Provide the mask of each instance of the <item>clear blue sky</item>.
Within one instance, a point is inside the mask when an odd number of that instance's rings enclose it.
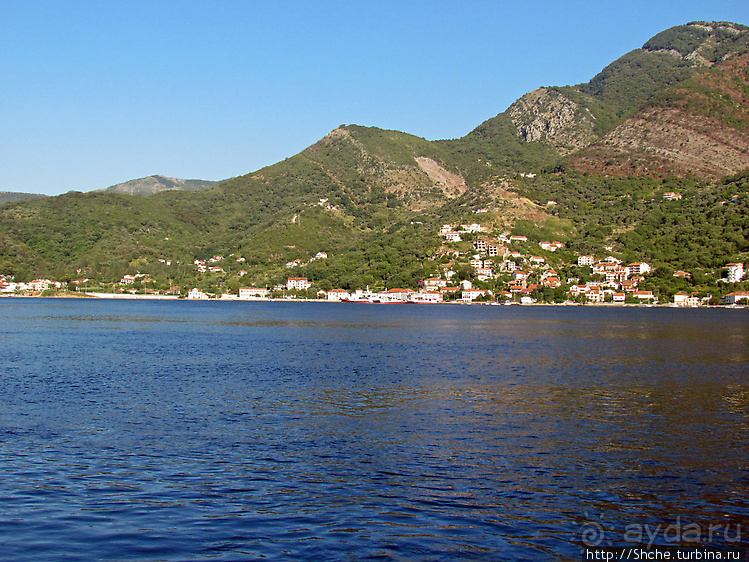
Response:
[[[749,22],[749,0],[527,1],[271,1],[27,1],[0,0],[0,70],[2,78],[2,104],[0,108],[0,190],[55,194],[72,190],[87,191],[148,175],[217,180],[250,172],[298,153],[342,123],[396,129],[430,139],[461,137],[535,87],[584,83],[611,62],[666,28],[696,20]]]

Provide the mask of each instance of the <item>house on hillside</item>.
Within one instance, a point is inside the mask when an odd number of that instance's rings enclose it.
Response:
[[[564,246],[561,242],[557,241],[552,242],[544,241],[539,244],[541,248],[547,251],[555,252]]]
[[[543,286],[551,288],[556,288],[561,287],[562,283],[559,277],[553,276],[548,276],[543,279],[542,284]]]
[[[504,246],[497,243],[488,243],[486,250],[487,255],[491,257],[495,257],[503,254],[505,250]]]
[[[632,277],[636,276],[643,275],[650,272],[651,268],[649,264],[640,262],[632,263],[627,266],[629,276]]]
[[[728,283],[735,283],[740,282],[743,278],[745,274],[744,267],[744,263],[731,263],[726,265],[728,272]]]
[[[493,278],[494,276],[492,268],[476,268],[476,274],[479,281],[485,281]]]
[[[473,222],[472,224],[466,225],[464,224],[460,225],[461,229],[461,232],[466,233],[475,233],[484,232],[486,229],[482,226]]]

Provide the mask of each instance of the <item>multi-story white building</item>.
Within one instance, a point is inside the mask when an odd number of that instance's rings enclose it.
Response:
[[[743,279],[745,272],[743,263],[731,263],[726,266],[728,270],[728,283],[735,283],[739,282]]]
[[[287,290],[300,290],[304,291],[311,287],[312,283],[306,278],[288,278],[286,286]]]
[[[55,285],[53,282],[47,279],[37,279],[32,281],[28,285],[32,291],[43,291]]]
[[[640,262],[635,263],[627,265],[628,272],[630,277],[633,276],[643,275],[650,272],[651,268],[649,264]]]
[[[245,287],[240,287],[238,293],[239,299],[266,298],[268,297],[270,292],[269,289],[265,288]]]

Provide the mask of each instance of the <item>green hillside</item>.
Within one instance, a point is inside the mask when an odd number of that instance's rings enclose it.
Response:
[[[309,277],[316,289],[418,287],[419,281],[451,267],[459,277],[478,282],[469,264],[477,236],[468,232],[460,242],[448,243],[438,235],[442,224],[479,224],[490,240],[517,233],[530,239],[522,251],[538,253],[563,274],[574,277],[579,273],[570,265],[580,253],[599,255],[613,252],[623,260],[649,260],[662,271],[689,269],[694,288],[702,289],[727,261],[747,259],[746,174],[715,182],[715,169],[749,169],[747,138],[749,79],[745,54],[749,29],[735,24],[697,24],[670,29],[608,66],[587,84],[535,90],[458,140],[429,141],[403,132],[344,124],[297,155],[263,169],[195,191],[157,175],[158,192],[143,198],[107,191],[12,202],[0,207],[0,275],[14,275],[18,282],[44,276],[65,281],[86,277],[96,284],[116,284],[124,274],[147,273],[154,289],[197,286],[213,292],[235,292],[240,285],[273,286],[291,275]],[[200,273],[193,261],[215,257],[222,272]],[[565,247],[557,253],[540,251],[538,242],[558,239]],[[483,285],[499,291],[511,280],[505,275]],[[695,148],[672,141],[688,129]],[[664,201],[665,192],[680,192],[679,201]],[[136,179],[127,193],[145,193]],[[651,143],[634,147],[632,138],[646,138]],[[326,252],[328,259],[313,259],[318,252]],[[721,142],[728,148],[716,157]]]

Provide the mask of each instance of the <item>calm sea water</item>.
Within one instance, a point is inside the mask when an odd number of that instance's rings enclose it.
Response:
[[[0,313],[0,558],[11,560],[97,559],[112,560],[579,560],[583,546],[632,543],[638,530],[655,544],[670,544],[678,525],[679,540],[746,545],[749,534],[749,310],[708,310],[384,305],[2,299]]]

